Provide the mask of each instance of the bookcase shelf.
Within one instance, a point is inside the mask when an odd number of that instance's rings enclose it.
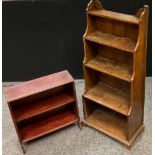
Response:
[[[88,14],[91,15],[95,16],[104,17],[109,19],[113,19],[119,21],[121,21],[134,24],[139,24],[139,20],[136,16],[123,14],[124,13],[119,13],[106,10],[91,10],[93,11],[88,11]]]
[[[49,98],[41,100],[35,102],[31,102],[28,104],[23,105],[25,106],[19,106],[19,105],[14,108],[13,109],[14,116],[16,121],[19,122],[32,117],[46,112],[51,111],[62,106],[66,106],[65,105],[70,103],[74,101],[74,97],[64,92],[65,93],[59,94],[57,94]]]
[[[121,115],[108,109],[101,107],[94,103],[92,103],[90,104],[94,104],[95,108],[93,110],[89,115],[84,121],[84,122],[90,126],[94,127],[99,130],[105,132],[106,134],[111,136],[111,135],[116,139],[118,139],[122,141],[126,141],[127,139],[127,117]],[[87,100],[88,101],[84,101],[86,105],[85,104],[86,108],[90,103],[91,102]]]
[[[15,86],[7,87],[5,90],[6,97],[14,125],[22,147],[23,153],[25,153],[24,144],[25,143],[40,137],[57,130],[69,125],[80,121],[75,90],[74,80],[67,70],[59,72],[43,77],[29,81],[23,83]]]
[[[78,119],[76,115],[72,111],[67,109],[68,110],[62,111],[62,110],[57,112],[57,113],[53,115],[51,113],[47,118],[47,116],[33,122],[32,122],[22,125],[19,126],[19,131],[21,135],[22,140],[23,142],[27,142],[36,138],[40,137],[44,135],[52,132],[61,128],[69,125],[74,123],[74,122],[78,121]],[[31,131],[32,132],[27,132],[27,131]]]
[[[134,52],[134,49],[136,45],[136,42],[135,42],[130,39],[126,37],[122,37],[106,33],[104,33],[100,31],[95,30],[97,31],[91,33],[83,38],[87,39],[85,40],[88,40],[101,44],[115,48],[129,52]]]
[[[145,80],[146,60],[147,38],[148,13],[149,9],[146,5],[137,11],[136,15],[130,15],[104,10],[99,0],[91,0],[87,7],[87,26],[86,31],[83,37],[84,45],[84,59],[83,63],[85,86],[85,90],[83,95],[84,119],[82,124],[85,124],[94,128],[116,139],[125,145],[130,148],[138,135],[143,131],[144,127],[143,121],[144,117],[144,100]]]
[[[85,66],[86,66],[95,70],[108,74],[126,81],[129,81],[130,83],[132,75],[131,68],[130,66],[123,63],[121,63],[117,61],[115,61],[101,57],[102,56],[97,55],[96,57],[86,63],[85,62]]]
[[[129,94],[125,93],[120,90],[112,88],[106,85],[101,82],[99,82],[93,87],[87,91],[85,93],[83,96],[99,104],[109,108],[115,111],[127,116],[129,112],[129,108],[130,98]]]

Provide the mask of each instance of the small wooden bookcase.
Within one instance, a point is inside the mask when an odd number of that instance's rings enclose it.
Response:
[[[30,141],[47,134],[77,122],[79,123],[79,115],[77,102],[75,88],[74,81],[72,77],[68,71],[64,71],[53,74],[23,83],[15,86],[7,87],[5,90],[6,97],[14,125],[22,147],[23,152],[25,153],[24,145],[23,144]]]
[[[87,8],[87,27],[83,38],[84,40],[84,47],[85,55],[83,64],[85,84],[85,91],[83,95],[84,117],[82,124],[90,126],[118,140],[129,148],[138,135],[144,128],[143,120],[144,116],[144,100],[145,80],[146,60],[147,38],[148,10],[149,12],[148,6],[145,6],[138,11],[136,15],[128,15],[105,10],[98,0],[91,0]]]

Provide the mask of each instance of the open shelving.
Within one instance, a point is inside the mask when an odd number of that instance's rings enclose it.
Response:
[[[5,90],[6,97],[14,125],[22,147],[24,154],[25,152],[23,145],[25,143],[40,137],[67,126],[73,124],[77,122],[79,123],[79,115],[76,96],[75,89],[74,81],[68,71],[64,71],[56,73],[50,75],[29,81],[23,83],[15,86],[7,87]]]
[[[144,128],[143,120],[144,116],[144,100],[145,80],[146,60],[147,38],[148,10],[148,6],[145,5],[143,8],[139,9],[136,15],[130,15],[104,10],[99,0],[91,0],[87,8],[87,28],[83,38],[85,55],[83,63],[85,86],[85,90],[83,95],[84,119],[82,123],[92,127],[118,140],[130,148],[132,144],[140,132],[142,132]]]

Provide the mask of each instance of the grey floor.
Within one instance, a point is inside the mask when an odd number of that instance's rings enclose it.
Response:
[[[80,131],[78,127],[73,125],[53,134],[51,134],[31,143],[26,145],[27,155],[85,155],[141,155],[150,155],[152,148],[152,117],[151,119],[152,113],[152,90],[151,92],[152,86],[152,78],[146,78],[145,104],[145,117],[144,121],[145,125],[145,130],[137,139],[135,143],[130,151],[125,148],[117,141],[101,133],[94,129],[89,127],[85,127]],[[22,153],[16,133],[12,122],[5,98],[3,93],[2,120],[3,118],[2,124],[3,144],[2,142],[3,148],[2,146],[3,155],[21,155]],[[83,92],[84,85],[83,80],[76,80],[76,89],[77,93],[78,103],[80,114],[81,119],[83,119],[82,103],[81,96]],[[17,84],[15,83],[3,83],[3,87],[10,85]]]

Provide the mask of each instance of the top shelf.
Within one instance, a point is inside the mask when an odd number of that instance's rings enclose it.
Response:
[[[74,81],[72,77],[67,70],[66,70],[52,74],[39,78],[25,82],[21,83],[23,84],[17,84],[19,85],[12,86],[5,88],[5,91],[7,102],[12,102],[26,97],[31,96],[35,94],[43,92],[57,87],[70,83]]]
[[[129,23],[134,24],[139,24],[139,20],[136,16],[123,14],[121,13],[114,12],[105,10],[95,10],[91,11],[88,11],[88,14],[95,16],[109,18],[111,19],[120,21]]]

